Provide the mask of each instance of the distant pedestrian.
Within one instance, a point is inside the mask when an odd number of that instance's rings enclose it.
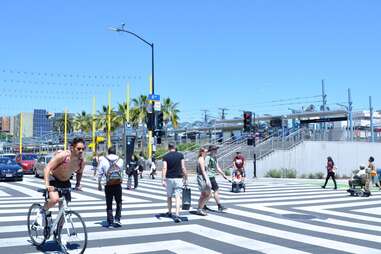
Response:
[[[156,165],[155,160],[153,157],[152,160],[150,167],[150,175],[152,179],[155,179],[156,171]]]
[[[92,163],[93,175],[95,178],[97,171],[98,164],[99,162],[99,158],[96,152],[94,152],[93,154]]]
[[[370,163],[368,165],[370,177],[372,180],[372,184],[373,184],[381,190],[380,184],[377,172],[377,170],[374,163],[374,158],[372,157],[370,157],[368,162]]]
[[[336,169],[333,159],[330,157],[327,158],[327,163],[326,167],[327,171],[327,176],[324,185],[323,184],[322,188],[325,188],[330,177],[331,179],[331,176],[334,183],[334,187],[335,191],[337,188],[337,184],[335,179]]]
[[[107,227],[112,226],[118,227],[122,226],[121,222],[122,200],[122,186],[121,186],[123,179],[123,161],[120,157],[116,155],[116,150],[114,146],[113,146],[108,149],[108,155],[100,157],[98,168],[98,190],[102,191],[102,180],[105,187],[106,206],[107,218]],[[112,203],[115,197],[116,205],[115,220],[114,220]]]
[[[201,193],[198,203],[197,215],[199,215],[204,216],[208,214],[203,209],[205,205],[208,200],[211,193],[211,186],[210,179],[209,179],[205,165],[205,159],[208,150],[205,148],[201,148],[199,151],[197,165],[197,181],[199,189]]]
[[[206,157],[205,159],[205,163],[211,185],[211,189],[213,190],[214,198],[216,202],[218,207],[218,211],[222,212],[223,211],[227,209],[225,207],[221,205],[221,203],[219,195],[219,187],[215,179],[217,172],[221,174],[226,180],[228,178],[227,177],[223,171],[221,169],[216,158],[217,152],[218,147],[213,145],[208,148],[209,153]],[[204,208],[206,210],[212,210],[205,205]]]
[[[142,177],[143,172],[146,168],[146,161],[144,157],[144,153],[142,152],[139,153],[138,166],[138,173],[140,176],[141,179]]]
[[[167,215],[170,217],[173,217],[176,223],[181,222],[181,220],[179,216],[181,200],[182,188],[186,182],[187,178],[187,174],[185,164],[184,157],[182,153],[176,151],[176,147],[174,143],[169,143],[168,148],[169,152],[163,157],[162,182],[163,186],[166,187],[167,195],[167,204],[168,210]],[[172,197],[175,197],[176,209],[176,215],[172,216]]]
[[[128,178],[127,183],[127,189],[130,190],[132,189],[132,177],[134,180],[134,187],[133,187],[135,190],[138,186],[138,160],[136,155],[134,154],[133,154],[130,161],[129,165],[127,165],[126,169],[126,173]]]
[[[238,151],[237,153],[236,151],[236,155],[233,160],[233,165],[234,171],[240,171],[240,174],[243,179],[242,179],[244,182],[245,174],[245,159],[243,155]]]

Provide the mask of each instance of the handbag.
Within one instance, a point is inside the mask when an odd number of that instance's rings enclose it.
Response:
[[[335,166],[332,168],[332,172],[335,174],[336,174],[337,168]]]
[[[375,170],[371,170],[370,174],[373,178],[373,176],[377,176],[377,171]]]
[[[182,209],[185,210],[189,210],[191,206],[191,190],[188,186],[184,186],[182,192]]]

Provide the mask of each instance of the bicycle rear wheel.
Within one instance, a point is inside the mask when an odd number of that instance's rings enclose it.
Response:
[[[65,213],[66,221],[64,219],[62,225],[58,229],[58,242],[65,253],[70,253],[70,254],[74,253],[83,254],[87,246],[87,231],[86,226],[82,218],[77,212],[73,211],[69,211]]]
[[[46,218],[47,217],[42,215],[40,211],[41,211],[42,207],[41,205],[37,203],[33,203],[29,209],[27,219],[28,232],[29,236],[31,239],[32,243],[36,246],[40,246],[44,244],[46,240],[45,233],[45,226],[47,223]]]

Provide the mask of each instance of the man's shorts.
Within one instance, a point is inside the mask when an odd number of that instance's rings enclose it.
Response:
[[[49,186],[54,186],[56,188],[71,188],[71,184],[70,180],[66,181],[52,180],[50,180],[49,184],[51,185]],[[71,200],[71,194],[70,192],[66,192],[65,191],[64,196],[67,202],[70,202]],[[59,197],[62,197],[61,193],[59,193]]]
[[[166,181],[166,185],[167,197],[172,197],[183,194],[182,193],[182,191],[183,183],[182,178],[167,178]]]
[[[211,188],[214,192],[218,191],[219,187],[216,181],[215,177],[211,177],[209,178],[211,183]]]
[[[205,180],[204,181],[204,177],[201,175],[197,175],[197,181],[200,192],[210,192],[211,190],[211,188],[207,186],[207,181],[209,181],[209,179]]]

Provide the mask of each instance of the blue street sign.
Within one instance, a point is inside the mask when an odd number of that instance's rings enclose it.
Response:
[[[148,96],[148,100],[153,101],[160,101],[160,95],[154,94],[149,94]]]

